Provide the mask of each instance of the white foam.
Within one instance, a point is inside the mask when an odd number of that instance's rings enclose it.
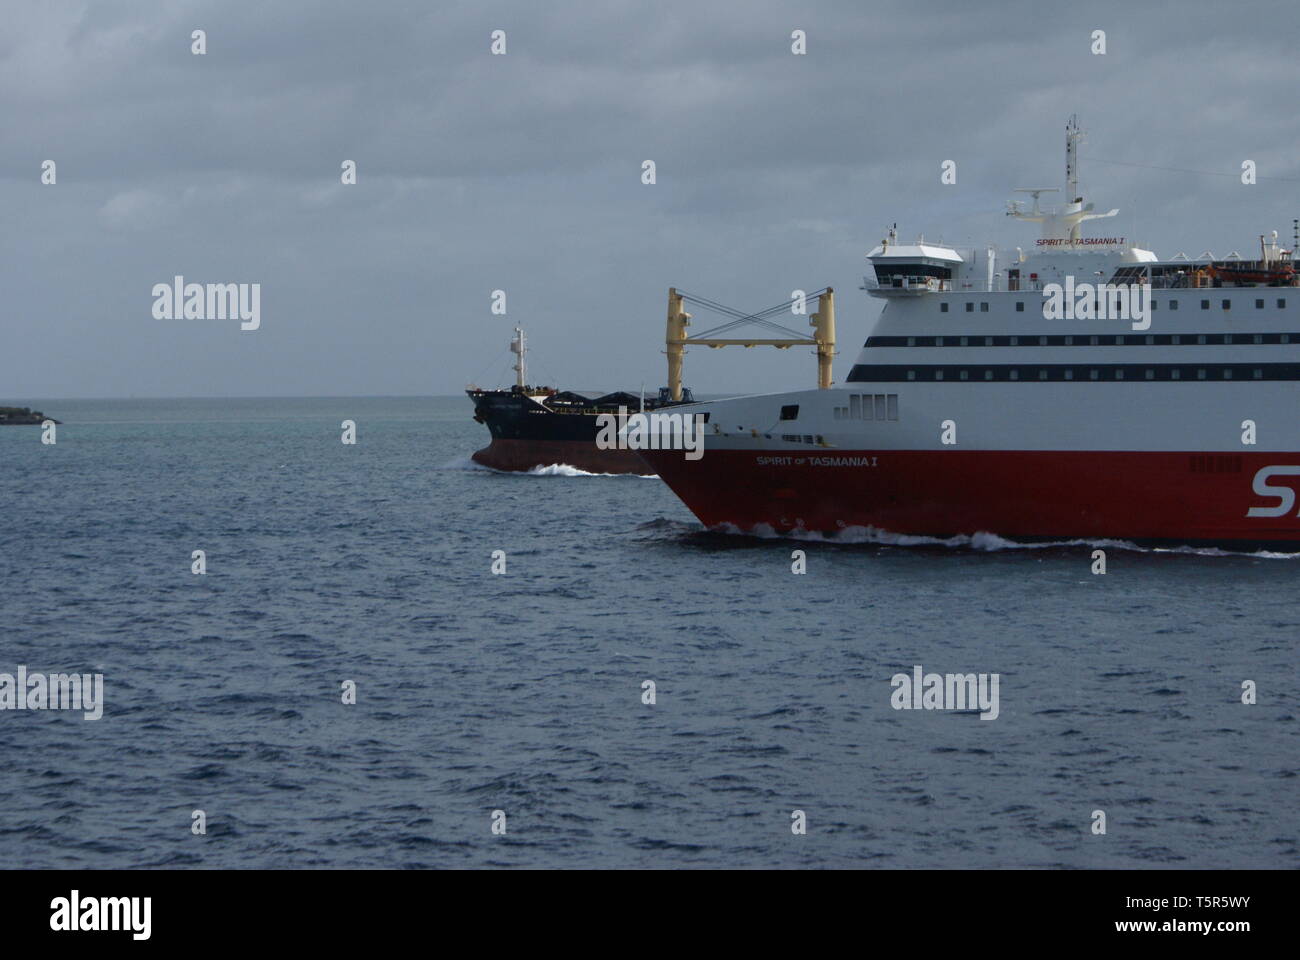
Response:
[[[713,529],[729,534],[754,536],[765,539],[788,539],[845,544],[875,544],[895,546],[933,546],[951,548],[966,548],[987,552],[1074,547],[1106,548],[1144,553],[1168,553],[1215,557],[1235,556],[1268,559],[1299,559],[1300,554],[1262,550],[1253,552],[1233,551],[1212,547],[1174,546],[1170,547],[1144,547],[1130,541],[1104,538],[1025,542],[1008,539],[988,531],[981,531],[971,535],[958,535],[948,538],[899,534],[873,527],[850,526],[829,535],[818,531],[796,529],[780,534],[767,524],[759,523],[751,530],[745,531],[730,523],[724,523]]]
[[[641,479],[658,479],[658,475],[644,475],[616,473],[593,473],[565,464],[554,464],[533,467],[527,471],[512,471],[498,470],[480,463],[467,456],[458,456],[436,468],[442,470],[485,471],[515,476],[560,477],[633,477]]]
[[[634,477],[644,479],[658,479],[658,475],[644,475],[620,473],[593,473],[565,464],[556,464],[537,466],[526,471],[526,475],[535,476],[584,477]]]
[[[436,468],[440,470],[463,470],[470,471],[489,470],[491,469],[475,461],[470,456],[458,456]]]

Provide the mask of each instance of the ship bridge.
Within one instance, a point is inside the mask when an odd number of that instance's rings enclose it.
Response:
[[[1121,272],[1133,282],[1148,275],[1146,270],[1131,268],[1159,262],[1154,253],[1131,244],[1125,236],[1082,237],[1080,227],[1084,222],[1114,219],[1119,209],[1100,213],[1080,195],[1077,171],[1077,145],[1083,136],[1073,115],[1066,126],[1066,202],[1057,208],[1044,208],[1040,202],[1041,194],[1059,192],[1059,188],[1037,187],[1017,189],[1032,196],[1032,206],[1026,210],[1023,200],[1010,203],[1006,214],[1020,221],[1040,224],[1041,235],[1028,250],[1000,251],[992,245],[963,252],[942,244],[926,243],[922,237],[910,244],[899,244],[896,223],[880,245],[867,254],[875,275],[864,277],[863,289],[875,296],[893,298],[952,292],[977,293],[1042,289],[1045,284],[1063,282],[1066,277],[1093,278],[1100,283]]]
[[[913,295],[952,289],[964,260],[956,250],[942,245],[928,244],[922,238],[911,244],[898,244],[895,224],[881,244],[870,252],[867,258],[874,268],[874,278],[866,277],[867,288],[877,295]]]

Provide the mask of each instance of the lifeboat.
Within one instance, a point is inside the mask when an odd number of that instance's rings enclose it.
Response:
[[[1213,278],[1222,282],[1240,285],[1292,285],[1296,276],[1295,268],[1290,263],[1265,266],[1258,263],[1244,262],[1239,264],[1228,264],[1210,265],[1205,269]]]

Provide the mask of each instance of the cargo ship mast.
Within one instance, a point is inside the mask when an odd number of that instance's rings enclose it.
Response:
[[[516,326],[514,329],[515,335],[511,342],[510,351],[518,356],[513,368],[516,372],[516,386],[520,392],[524,390],[526,383],[526,339],[521,327]]]

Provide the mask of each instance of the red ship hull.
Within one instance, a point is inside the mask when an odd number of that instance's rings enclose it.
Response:
[[[680,451],[642,451],[644,459],[708,528],[733,525],[744,532],[767,526],[778,532],[801,530],[833,533],[854,527],[942,538],[986,532],[1013,539],[1109,539],[1192,544],[1284,546],[1300,544],[1300,519],[1293,504],[1283,517],[1247,516],[1250,507],[1280,509],[1284,496],[1256,496],[1251,487],[1258,469],[1300,459],[1292,454],[1262,453],[986,451],[730,451],[714,449],[698,461],[686,461]],[[1274,477],[1272,486],[1300,486],[1300,477]]]

